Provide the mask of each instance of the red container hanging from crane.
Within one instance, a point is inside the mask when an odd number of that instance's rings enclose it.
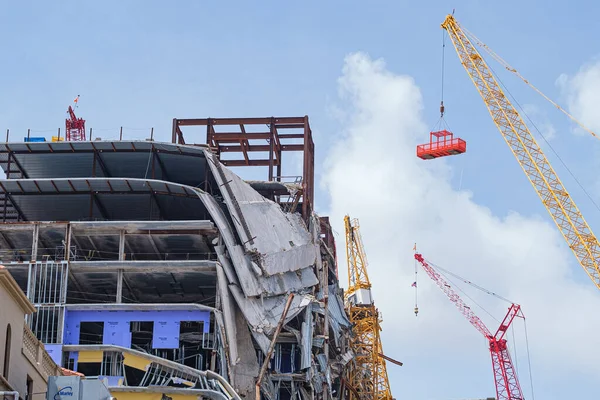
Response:
[[[466,152],[466,142],[462,139],[453,137],[453,133],[447,130],[442,130],[440,131],[430,132],[430,142],[428,143],[417,146],[417,156],[422,159],[427,160],[445,156],[456,155]]]

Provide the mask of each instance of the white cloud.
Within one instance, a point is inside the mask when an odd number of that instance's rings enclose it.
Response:
[[[556,82],[567,97],[569,111],[581,122],[598,135],[600,132],[600,113],[598,113],[597,107],[600,102],[600,60],[596,60],[582,66],[578,72],[572,76],[563,73]]]
[[[347,117],[343,123],[343,131],[325,163],[323,186],[330,192],[331,200],[329,214],[338,236],[339,254],[344,254],[343,217],[346,213],[359,219],[370,267],[369,271],[376,303],[382,312],[384,349],[387,354],[406,363],[403,367],[387,365],[396,398],[426,399],[479,398],[495,395],[489,357],[485,341],[468,323],[427,276],[419,269],[419,317],[413,315],[414,291],[410,286],[415,275],[412,248],[415,241],[426,258],[522,305],[527,318],[537,395],[548,400],[569,397],[575,384],[592,389],[600,375],[597,364],[600,353],[600,319],[595,317],[600,304],[600,294],[574,260],[555,226],[549,222],[540,204],[540,217],[525,217],[515,213],[496,217],[487,207],[473,202],[470,192],[453,190],[449,181],[452,171],[444,159],[425,161],[416,158],[415,146],[429,136],[422,115],[422,100],[419,88],[411,77],[390,73],[382,60],[374,60],[361,52],[346,57],[339,85],[341,107]],[[508,305],[484,297],[474,298],[501,319]],[[527,396],[528,380],[524,345],[517,344],[521,381]],[[480,316],[493,331],[498,324],[479,311]],[[346,285],[345,260],[340,259],[340,279]],[[522,323],[515,323],[516,334],[522,344]],[[570,380],[560,379],[567,376],[575,376]]]

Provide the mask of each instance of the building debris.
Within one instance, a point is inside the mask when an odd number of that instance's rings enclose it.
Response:
[[[159,392],[165,396],[184,395],[215,399],[254,398],[257,382],[262,398],[272,400],[338,398],[345,366],[353,356],[348,347],[351,326],[343,306],[343,294],[338,282],[336,252],[328,220],[313,212],[314,151],[308,117],[297,118],[174,120],[173,144],[150,141],[38,142],[0,144],[0,162],[8,178],[0,182],[0,258],[38,311],[27,322],[62,368],[104,379],[113,397],[127,392],[147,399]],[[295,151],[303,152],[302,176],[290,179],[282,175],[282,152]],[[270,172],[267,181],[243,181],[228,166],[266,166]],[[209,133],[207,144],[195,145],[192,137],[185,137],[182,127],[205,124]],[[267,152],[269,159],[251,159],[256,152]],[[236,152],[243,157],[235,162],[223,155]],[[256,127],[267,124],[267,131],[256,132]],[[227,125],[240,130],[222,133]]]

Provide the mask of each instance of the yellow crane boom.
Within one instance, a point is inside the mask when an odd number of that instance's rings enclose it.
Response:
[[[379,312],[375,306],[371,294],[371,286],[368,276],[367,269],[368,265],[362,242],[357,219],[351,220],[349,216],[344,216],[349,285],[346,295],[346,307],[350,320],[353,325],[353,333],[350,344],[355,356],[349,364],[346,381],[354,397],[358,396],[357,400],[392,400],[385,360],[390,358],[383,356],[382,344],[380,336],[381,324]]]
[[[600,289],[600,244],[573,200],[565,188],[518,112],[505,95],[488,66],[453,15],[448,15],[441,26],[447,31],[461,62],[484,101],[494,122],[501,133],[548,211],[583,268],[595,285]]]

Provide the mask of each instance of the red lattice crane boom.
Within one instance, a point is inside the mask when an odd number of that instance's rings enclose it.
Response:
[[[85,120],[81,118],[77,118],[72,107],[73,106],[69,106],[68,111],[70,119],[66,119],[66,130],[65,137],[66,141],[86,141],[85,126]]]
[[[415,253],[414,257],[421,265],[427,274],[440,288],[474,327],[485,336],[489,343],[489,348],[491,356],[496,389],[496,399],[501,400],[523,400],[523,394],[507,346],[507,340],[503,338],[515,317],[519,317],[524,318],[520,305],[512,303],[506,315],[495,334],[492,333],[481,320],[432,266],[425,260],[421,254]]]

